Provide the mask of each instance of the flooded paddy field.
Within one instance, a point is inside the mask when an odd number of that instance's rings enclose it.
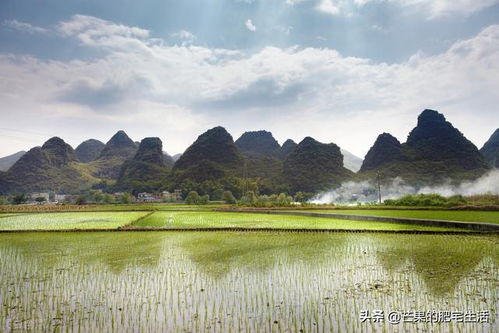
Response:
[[[365,332],[375,331],[492,332],[497,326],[496,322],[499,285],[499,255],[497,235],[486,236],[468,235],[414,235],[394,234],[250,232],[151,232],[91,233],[76,232],[72,233],[44,233],[0,234],[0,331],[114,331],[118,332],[147,331],[300,332],[332,331]],[[454,321],[447,323],[408,322],[397,324],[361,319],[365,312],[379,310],[386,315],[392,311],[444,311],[489,313],[488,322],[461,323]]]

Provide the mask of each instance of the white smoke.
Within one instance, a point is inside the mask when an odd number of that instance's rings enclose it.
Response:
[[[381,185],[381,190],[382,200],[392,199],[396,199],[408,194],[439,194],[444,196],[461,195],[492,194],[499,195],[499,169],[494,169],[474,181],[465,181],[457,185],[451,183],[451,181],[435,186],[414,187],[406,184],[401,177],[397,177],[388,184]],[[374,182],[366,181],[356,182],[350,181],[342,184],[339,188],[320,194],[311,200],[312,203],[322,204],[329,203],[369,203],[378,201],[378,195],[377,186]]]

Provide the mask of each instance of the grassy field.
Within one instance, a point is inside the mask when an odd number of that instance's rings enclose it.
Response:
[[[452,229],[439,227],[431,227],[385,222],[357,221],[324,218],[316,217],[272,215],[249,213],[207,212],[156,212],[151,215],[132,224],[131,227],[154,228],[227,228],[231,227],[254,228],[278,228],[301,229],[326,229],[379,230],[417,230],[448,231]]]
[[[138,219],[148,214],[147,212],[86,212],[82,213],[64,212],[62,213],[21,214],[16,215],[8,214],[4,214],[9,216],[2,217],[5,215],[0,213],[0,230],[58,230],[81,229],[114,229],[129,224]]]
[[[355,210],[302,210],[308,212],[355,215],[372,216],[392,217],[403,218],[427,219],[440,220],[464,221],[469,222],[480,222],[499,223],[499,211],[470,211],[436,210],[363,210],[357,209]]]

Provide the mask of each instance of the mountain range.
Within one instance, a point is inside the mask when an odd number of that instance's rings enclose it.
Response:
[[[0,159],[4,171],[0,172],[0,194],[18,192],[53,191],[65,193],[74,193],[92,188],[103,188],[108,191],[128,191],[132,192],[180,189],[184,192],[195,190],[202,194],[210,194],[214,199],[225,190],[231,190],[237,197],[249,189],[265,193],[287,192],[293,194],[299,192],[311,194],[339,186],[345,181],[367,179],[380,176],[384,179],[402,178],[410,184],[418,185],[433,184],[449,180],[475,179],[493,167],[499,167],[499,129],[494,133],[480,151],[438,111],[424,110],[418,117],[417,126],[409,133],[406,143],[401,143],[389,133],[380,134],[363,160],[331,143],[321,143],[309,136],[297,144],[289,138],[280,146],[271,133],[265,130],[245,132],[236,140],[222,127],[215,127],[202,134],[181,154],[170,156],[163,149],[163,144],[159,138],[145,138],[138,144],[120,129],[106,144],[94,139],[85,140],[75,149],[58,137],[51,138],[41,146]]]

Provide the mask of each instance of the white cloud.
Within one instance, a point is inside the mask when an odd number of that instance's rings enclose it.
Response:
[[[330,0],[320,0],[317,4],[316,8],[321,12],[332,15],[337,15],[340,13],[340,9],[339,5],[336,1]]]
[[[14,19],[15,20],[7,20],[3,22],[3,26],[4,25],[12,29],[13,29],[31,34],[44,34],[50,31],[48,29],[32,25],[28,23],[18,21]]]
[[[245,25],[248,30],[253,32],[256,31],[256,27],[253,23],[251,19],[247,19],[245,23]]]
[[[415,123],[417,114],[424,108],[436,108],[442,112],[475,143],[481,144],[488,138],[499,122],[497,103],[499,99],[499,25],[490,26],[472,38],[454,43],[446,52],[432,56],[417,54],[401,64],[375,63],[367,59],[346,57],[331,49],[266,47],[254,53],[189,45],[172,45],[150,38],[147,30],[124,26],[90,17],[76,16],[59,26],[68,38],[77,39],[86,47],[98,49],[100,56],[89,60],[57,61],[10,55],[0,55],[0,96],[2,125],[16,128],[20,123],[57,134],[87,138],[89,127],[104,139],[116,128],[130,128],[136,136],[157,135],[166,140],[165,147],[172,152],[179,152],[191,143],[200,132],[212,126],[223,125],[236,137],[244,130],[269,129],[281,142],[289,137],[298,141],[310,134],[322,142],[333,142],[360,156],[366,152],[378,134],[384,131],[393,132],[402,142]],[[9,143],[0,149],[15,149]]]
[[[197,38],[194,34],[186,30],[181,30],[177,32],[170,35],[172,37],[177,40],[183,45],[192,45],[195,41]]]

